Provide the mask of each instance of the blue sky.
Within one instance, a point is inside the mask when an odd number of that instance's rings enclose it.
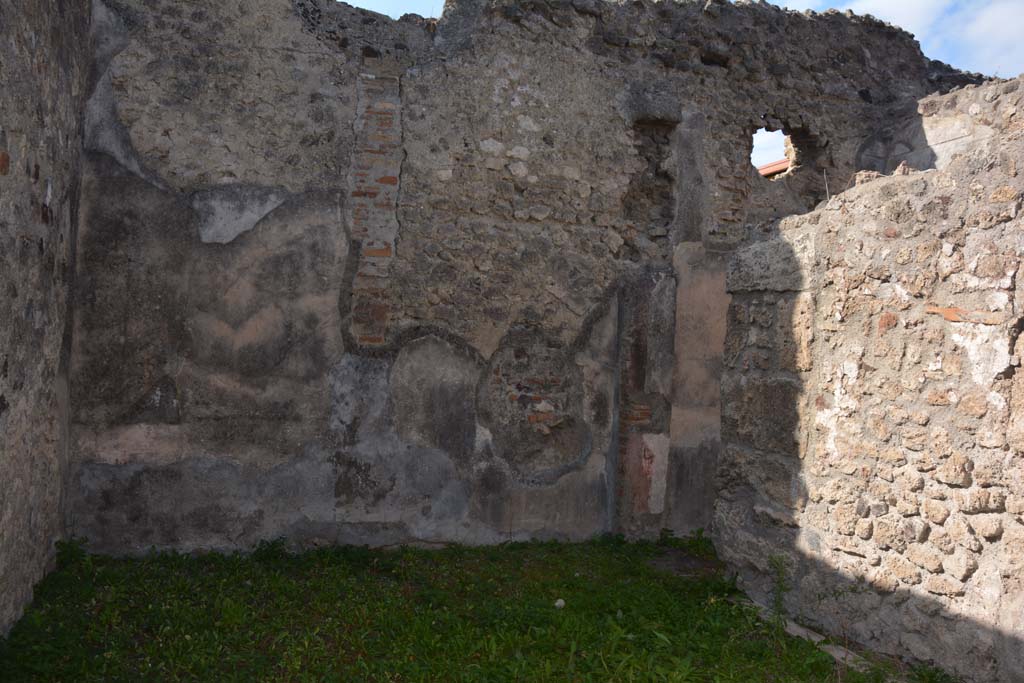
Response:
[[[404,14],[412,13],[427,17],[439,17],[444,5],[444,0],[345,0],[348,4],[382,13],[397,18]]]
[[[796,9],[812,9],[820,11],[834,6],[840,9],[850,9],[859,14],[871,14],[908,30],[918,38],[926,55],[944,61],[962,69],[1003,77],[1014,77],[1024,72],[1024,41],[1020,38],[1024,25],[1024,0],[849,0],[837,3],[824,0],[786,0],[777,3]]]

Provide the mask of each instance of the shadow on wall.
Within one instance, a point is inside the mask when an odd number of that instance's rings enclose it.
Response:
[[[1009,234],[962,227],[964,217],[999,211],[999,193],[1020,197],[1020,185],[1002,164],[978,164],[970,156],[954,160],[946,145],[930,146],[960,120],[955,112],[943,120],[913,119],[865,144],[867,167],[890,171],[906,159],[937,170],[926,174],[899,170],[891,178],[860,174],[859,185],[810,214],[783,219],[774,234],[735,253],[726,276],[732,300],[728,318],[723,386],[723,443],[714,526],[718,551],[739,571],[743,588],[764,605],[782,590],[787,611],[837,637],[880,651],[930,661],[970,681],[1024,681],[1024,531],[1013,481],[1022,464],[1006,436],[1015,389],[1011,356],[1018,327],[1012,315],[1012,276],[1018,265]],[[973,314],[981,297],[1002,294],[1003,307],[983,320]],[[974,182],[993,190],[988,207],[967,196]],[[977,271],[977,261],[998,252],[1000,260],[987,274]],[[980,144],[977,138],[959,143],[958,152]]]
[[[937,427],[952,422],[949,393],[922,401],[918,384],[900,394],[904,357],[936,384],[965,361],[934,366],[927,345],[961,357],[942,317],[923,313],[929,279],[971,241],[927,232],[963,214],[928,180],[906,175],[877,184],[903,183],[869,216],[841,198],[741,251],[733,261],[724,389],[720,394],[717,352],[685,345],[717,335],[725,315],[724,255],[745,238],[747,223],[806,212],[828,194],[824,170],[850,175],[860,133],[819,138],[794,117],[739,123],[713,150],[700,112],[681,113],[670,84],[636,92],[630,122],[637,169],[625,195],[628,243],[603,226],[580,228],[578,242],[552,243],[547,204],[517,207],[516,181],[509,181],[502,231],[460,219],[461,207],[436,204],[436,216],[416,205],[417,193],[443,199],[454,168],[429,166],[415,149],[439,119],[417,118],[441,81],[455,88],[458,60],[441,60],[400,81],[410,47],[429,38],[414,22],[348,21],[342,48],[362,57],[342,62],[352,97],[328,97],[337,75],[324,70],[321,39],[340,44],[316,2],[295,1],[305,28],[289,61],[267,60],[182,80],[173,100],[126,128],[116,106],[147,106],[154,69],[179,70],[173,60],[150,59],[148,45],[185,53],[202,33],[147,33],[145,11],[123,27],[97,3],[101,43],[96,89],[88,106],[73,375],[76,474],[70,495],[71,526],[97,549],[125,554],[149,548],[237,548],[282,535],[301,543],[497,542],[523,538],[583,539],[614,528],[636,534],[706,525],[713,504],[719,548],[742,572],[754,595],[771,594],[772,556],[782,555],[793,589],[787,596],[792,611],[861,642],[988,675],[998,659],[1012,681],[1012,644],[968,620],[984,621],[988,603],[1008,594],[993,547],[1009,547],[1016,521],[999,515],[976,466],[969,483],[955,442],[930,465]],[[316,103],[262,109],[267,126],[221,125],[222,100],[215,98],[195,135],[218,136],[230,127],[240,144],[203,147],[162,142],[141,162],[132,140],[160,140],[166,112],[194,113],[193,94],[220,90],[261,92],[265,101]],[[545,152],[486,138],[453,182],[479,192],[473,201],[493,206],[491,171],[524,178]],[[740,148],[764,124],[793,133],[803,170],[748,193],[754,170]],[[913,120],[861,150],[862,167],[886,169],[921,140],[932,151],[934,122]],[[317,144],[267,134],[301,116],[297,127],[331,132]],[[580,210],[615,213],[620,198],[587,187]],[[725,416],[720,501],[705,481],[719,449],[719,405]],[[519,241],[515,255],[476,268],[472,256]],[[542,128],[525,115],[502,125],[523,142]],[[485,307],[491,292],[522,295],[522,310]],[[453,13],[447,36],[469,36],[473,12]],[[349,184],[335,165],[348,157],[348,166],[379,170]],[[722,150],[743,164],[721,163],[722,177],[701,175]],[[579,191],[580,169],[566,167],[556,186]],[[119,50],[123,78],[124,92],[114,93],[111,61]],[[224,184],[208,174],[219,167],[245,172]],[[999,272],[999,259],[976,260],[985,271]],[[636,279],[616,281],[623,261]],[[684,318],[710,300],[702,318]],[[214,30],[200,17],[191,30]],[[703,66],[724,69],[712,54]],[[957,609],[968,618],[947,624]]]

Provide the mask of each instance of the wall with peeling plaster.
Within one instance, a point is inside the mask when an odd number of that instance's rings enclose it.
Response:
[[[1018,95],[1014,82],[958,89],[984,80],[925,58],[911,35],[867,17],[791,12],[761,3],[449,0],[442,20],[386,17],[325,0],[228,0],[206,8],[171,0],[94,0],[89,40],[91,78],[79,102],[65,105],[67,126],[81,114],[81,144],[68,132],[67,183],[77,207],[66,220],[74,316],[55,315],[70,362],[70,412],[36,403],[71,435],[69,477],[30,486],[24,500],[68,499],[66,529],[103,553],[245,548],[282,536],[292,545],[489,543],[532,538],[578,540],[609,532],[641,537],[708,529],[753,596],[768,596],[774,555],[796,580],[787,606],[831,632],[984,676],[1019,676],[1019,608],[1014,416],[1016,271]],[[794,146],[793,170],[772,182],[749,164],[751,135],[762,127],[785,130]],[[963,405],[974,406],[929,459],[918,455]],[[16,587],[13,616],[41,568],[0,581]],[[59,368],[36,384],[60,387]],[[30,551],[48,558],[49,542]]]
[[[757,237],[759,220],[811,209],[824,194],[824,171],[843,184],[857,168],[859,148],[901,106],[970,78],[924,58],[907,34],[872,20],[792,13],[761,5],[450,2],[441,22],[410,17],[397,21],[339,3],[269,0],[188,9],[175,1],[110,0],[96,5],[97,81],[87,107],[73,366],[75,461],[71,527],[97,549],[123,553],[151,548],[237,548],[282,535],[298,543],[492,542],[528,538],[580,539],[611,531],[644,537],[711,525],[714,469],[720,447],[719,380],[728,301],[724,274],[728,252]],[[748,164],[750,134],[763,125],[784,127],[802,140],[800,169],[771,184]],[[834,34],[840,60],[809,38],[823,30]],[[830,77],[794,65],[819,63],[834,61]]]

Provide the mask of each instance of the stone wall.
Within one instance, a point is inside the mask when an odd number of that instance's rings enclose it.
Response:
[[[784,587],[789,610],[842,638],[940,663],[977,680],[1022,679],[1024,503],[1022,491],[1019,282],[1022,136],[1020,80],[949,90],[984,80],[925,58],[911,35],[870,18],[786,11],[763,3],[717,0],[615,3],[592,0],[448,0],[442,20],[392,19],[328,0],[94,0],[91,19],[59,2],[1,10],[4,108],[0,129],[0,246],[3,250],[0,344],[0,629],[19,612],[62,532],[65,486],[69,529],[99,551],[234,549],[282,536],[297,547],[329,543],[486,543],[529,538],[583,539],[609,531],[639,537],[711,527],[720,552],[761,600]],[[774,180],[763,179],[749,163],[751,135],[762,126],[789,134],[794,168]]]
[[[66,480],[68,412],[66,330],[68,295],[73,273],[78,187],[81,112],[88,67],[87,4],[42,0],[0,4],[0,215],[0,634],[4,634],[32,596],[32,586],[54,562],[55,541],[62,537],[64,486]]]
[[[98,81],[88,103],[72,380],[75,444],[74,531],[104,551],[246,547],[260,539],[284,536],[296,543],[490,542],[531,537],[577,539],[608,531],[648,536],[709,526],[720,427],[718,391],[726,309],[724,254],[751,238],[751,224],[808,209],[854,175],[861,146],[902,106],[969,78],[924,57],[910,35],[870,19],[794,13],[763,4],[450,1],[440,23],[409,16],[399,21],[325,0],[232,0],[199,9],[174,0],[109,0],[97,4]],[[762,126],[787,129],[798,143],[799,168],[775,183],[762,179],[748,162],[752,133]]]
[[[740,249],[729,264],[728,287],[733,299],[728,322],[723,390],[725,443],[714,526],[717,546],[729,562],[740,568],[747,589],[767,601],[777,588],[780,568],[787,584],[786,607],[807,621],[875,649],[936,662],[971,681],[1024,681],[1024,462],[1021,437],[1021,258],[1024,253],[1021,207],[1024,194],[1024,78],[922,99],[916,113],[870,141],[881,168],[896,169],[892,177],[864,171],[855,186],[811,213],[767,227],[768,239]],[[928,171],[912,171],[907,159],[920,163]]]

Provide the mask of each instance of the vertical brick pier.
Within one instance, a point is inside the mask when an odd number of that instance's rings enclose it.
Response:
[[[390,294],[388,285],[399,229],[397,214],[401,167],[403,159],[400,77],[406,66],[397,61],[385,58],[366,58],[357,85],[358,102],[355,126],[355,142],[349,184],[348,221],[353,241],[359,248],[357,269],[352,286],[350,332],[359,345],[372,347],[386,345],[391,314]]]

